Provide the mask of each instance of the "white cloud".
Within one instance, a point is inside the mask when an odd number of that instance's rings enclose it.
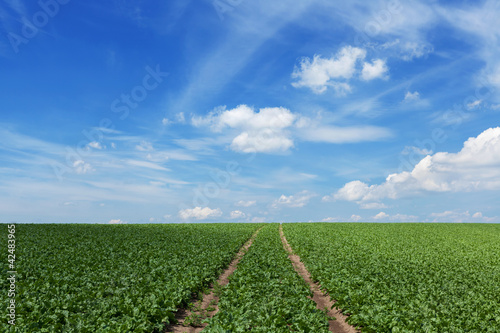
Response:
[[[368,185],[358,180],[352,181],[348,183],[342,188],[337,191],[337,193],[331,196],[324,196],[321,201],[331,201],[339,199],[341,200],[354,201],[361,200],[366,194],[369,190]]]
[[[361,74],[362,79],[366,81],[372,80],[376,78],[381,78],[386,79],[387,77],[386,73],[388,72],[388,68],[384,60],[380,59],[375,59],[371,64],[367,62],[363,62],[363,68]]]
[[[358,180],[347,183],[333,195],[325,197],[324,200],[332,199],[364,202],[376,201],[386,198],[396,199],[400,197],[413,195],[423,192],[456,192],[500,189],[500,127],[487,129],[476,137],[469,138],[464,144],[462,150],[457,153],[440,152],[433,155],[427,155],[417,164],[411,172],[405,172],[389,175],[384,183],[377,185],[369,185]]]
[[[205,117],[192,117],[192,124],[195,126],[203,126],[210,125],[213,131],[218,132],[227,127],[240,131],[240,134],[233,139],[230,148],[235,151],[247,153],[258,152],[268,153],[279,152],[283,152],[294,146],[294,143],[286,129],[292,125],[296,117],[290,110],[282,107],[262,108],[256,113],[253,108],[246,105],[240,105],[232,110],[218,109]]]
[[[339,82],[338,79],[348,80],[356,73],[356,64],[359,60],[363,60],[366,55],[366,51],[357,47],[347,46],[339,51],[336,55],[330,58],[323,58],[319,55],[315,55],[312,60],[306,57],[301,60],[300,67],[295,67],[291,77],[298,80],[292,83],[295,88],[307,87],[319,94],[325,92],[329,86],[334,88],[338,94],[342,95],[351,90],[350,86],[345,82]]]
[[[120,219],[113,219],[109,221],[108,224],[125,224],[128,222],[123,221]]]
[[[294,146],[292,139],[281,133],[274,131],[271,129],[264,129],[256,133],[244,132],[234,138],[231,147],[234,151],[237,151],[246,153],[259,152],[266,153],[283,152]]]
[[[162,124],[166,126],[167,125],[173,123],[167,118],[163,118],[162,120]]]
[[[113,141],[111,144],[111,147],[114,149],[116,149],[116,145]]]
[[[414,222],[418,221],[418,216],[412,215],[400,214],[390,215],[384,212],[381,212],[372,217],[374,220],[381,221],[390,222],[388,221],[395,222]]]
[[[434,49],[432,45],[425,42],[408,42],[401,44],[401,51],[402,55],[401,58],[406,61],[410,61],[416,58],[420,58],[425,56],[434,51]]]
[[[180,210],[178,214],[183,219],[189,219],[193,218],[199,220],[203,220],[205,219],[218,217],[222,215],[222,211],[219,208],[215,209],[211,209],[208,207],[200,208],[202,207],[196,207],[192,209],[188,209]]]
[[[353,214],[352,216],[351,214],[350,220],[354,222],[357,222],[361,220],[361,216]]]
[[[256,204],[256,201],[247,201],[241,200],[237,202],[236,201],[235,205],[241,207],[248,207],[252,206]]]
[[[93,141],[89,143],[88,146],[95,149],[99,149],[99,150],[103,149],[103,147],[100,142],[94,141]]]
[[[73,168],[77,174],[86,174],[86,173],[94,171],[94,170],[90,164],[82,160],[75,160],[73,164]]]
[[[409,91],[407,91],[405,95],[404,100],[406,102],[416,101],[420,99],[420,93],[417,91],[416,91],[412,93]]]
[[[472,215],[467,211],[460,211],[456,210],[454,211],[446,211],[438,213],[434,213],[430,214],[431,219],[432,217],[432,222],[459,222],[457,223],[466,222],[500,222],[500,217],[490,217],[484,216],[481,212],[477,212]]]
[[[237,210],[230,212],[230,218],[232,219],[236,219],[243,218],[247,215],[241,211]]]
[[[309,201],[312,197],[316,196],[317,195],[308,191],[304,190],[294,195],[287,196],[283,195],[281,195],[279,199],[275,200],[272,205],[273,208],[277,208],[281,206],[294,207],[304,207]]]
[[[381,212],[372,217],[377,220],[383,219],[386,219],[390,216],[384,212]]]
[[[322,222],[340,222],[340,219],[335,217],[329,217],[322,219]]]
[[[264,217],[253,217],[251,221],[254,223],[262,223],[266,222],[266,218]]]
[[[285,152],[294,146],[293,134],[305,141],[333,143],[348,143],[366,141],[375,141],[387,138],[392,136],[392,132],[385,128],[374,126],[358,126],[342,127],[327,125],[319,116],[315,119],[300,116],[283,107],[275,107],[261,108],[259,112],[255,112],[253,108],[246,105],[240,105],[233,109],[218,108],[205,117],[193,116],[191,122],[193,126],[209,126],[213,132],[221,132],[225,127],[240,133],[233,138],[230,146],[232,150],[239,152],[250,153],[256,152],[271,153]]]

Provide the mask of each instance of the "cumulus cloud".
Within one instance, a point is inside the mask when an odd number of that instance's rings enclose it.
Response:
[[[400,197],[414,195],[424,192],[456,192],[500,189],[500,127],[487,129],[476,137],[469,138],[464,144],[463,148],[457,153],[440,152],[424,157],[414,168],[411,172],[404,172],[392,174],[387,177],[384,183],[377,185],[369,185],[358,180],[349,182],[331,196],[327,196],[323,200],[343,200],[365,202],[376,202],[385,198],[395,199]]]
[[[323,58],[319,55],[314,55],[313,59],[306,57],[301,60],[299,67],[295,67],[291,77],[298,80],[292,83],[295,88],[307,87],[319,94],[326,91],[328,86],[336,90],[340,94],[344,94],[351,90],[350,86],[345,82],[338,81],[338,79],[348,80],[353,76],[356,70],[356,63],[360,60],[364,59],[366,55],[366,51],[357,47],[347,46],[339,51],[336,55],[330,58]]]
[[[367,141],[375,141],[387,138],[392,136],[392,132],[385,128],[374,126],[352,126],[346,127],[332,126],[324,123],[319,116],[315,119],[298,115],[283,107],[273,107],[261,108],[257,113],[253,108],[246,105],[240,105],[233,109],[227,110],[223,107],[219,107],[206,116],[193,116],[191,120],[192,125],[198,127],[208,127],[214,132],[220,132],[225,129],[229,129],[238,133],[232,140],[230,147],[234,151],[246,153],[260,152],[265,153],[278,153],[286,151],[295,146],[293,135],[305,141],[315,142],[337,143],[349,143]]]
[[[103,147],[100,142],[94,141],[93,141],[88,144],[88,147],[101,150],[102,148],[103,150]]]
[[[412,215],[400,214],[390,215],[384,212],[380,212],[371,218],[375,219],[374,220],[382,222],[417,222],[418,220],[418,216]]]
[[[236,219],[243,218],[247,215],[241,211],[237,210],[230,212],[230,218],[232,219]]]
[[[241,200],[237,202],[236,201],[235,205],[241,207],[248,207],[252,206],[256,204],[256,202],[255,200],[251,201],[253,200],[247,201]]]
[[[390,216],[384,212],[379,212],[381,213],[376,214],[373,218],[377,220],[384,219],[386,219]]]
[[[222,215],[222,211],[219,208],[215,209],[211,209],[208,207],[200,208],[202,207],[196,207],[192,209],[188,209],[180,210],[178,214],[183,219],[189,219],[193,218],[199,220],[201,220],[218,217]]]
[[[335,217],[329,217],[322,219],[322,222],[340,222],[340,219]]]
[[[123,221],[120,219],[112,219],[107,223],[110,224],[125,224],[128,222]]]
[[[361,74],[362,79],[366,81],[372,80],[378,78],[382,78],[386,79],[387,77],[386,73],[388,72],[388,68],[384,60],[380,59],[375,59],[371,64],[367,62],[364,62],[363,67]]]
[[[292,125],[297,116],[284,107],[261,108],[258,113],[252,108],[246,105],[240,105],[233,109],[227,110],[220,108],[205,117],[192,117],[192,124],[195,126],[210,126],[214,132],[219,132],[224,128],[230,128],[238,130],[240,133],[233,139],[230,147],[232,150],[245,153],[258,152],[270,153],[275,152],[283,152],[294,146],[294,143],[286,129]]]
[[[361,216],[353,214],[352,216],[351,214],[350,220],[354,222],[357,222],[361,220]]]
[[[73,168],[77,174],[85,174],[94,170],[90,164],[82,160],[75,160],[73,164]]]
[[[282,206],[293,207],[304,207],[309,201],[312,197],[316,196],[317,195],[308,191],[304,190],[294,195],[287,196],[283,195],[281,195],[279,199],[275,200],[272,205],[273,208],[278,208]]]

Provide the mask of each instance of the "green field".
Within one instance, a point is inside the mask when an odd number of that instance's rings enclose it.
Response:
[[[35,333],[40,332],[152,332],[155,328],[159,331],[165,326],[161,323],[173,320],[173,312],[187,305],[193,294],[203,290],[212,283],[229,263],[236,252],[259,226],[254,224],[226,224],[128,225],[26,225],[18,224],[16,233],[17,297],[17,332]],[[7,294],[8,282],[4,277],[0,297],[3,307],[7,307]],[[2,248],[7,249],[7,226],[2,224]],[[10,329],[6,315],[0,326],[2,332]],[[4,271],[8,271],[6,255]]]
[[[285,224],[284,231],[289,242],[311,273],[347,313],[352,313],[349,323],[362,326],[365,332],[500,332],[500,225],[484,224],[478,225],[464,224],[338,224],[315,223],[311,224]]]
[[[193,296],[206,290],[226,267],[239,249],[262,224],[92,225],[38,225],[16,224],[16,329],[7,324],[8,287],[7,226],[1,224],[0,246],[5,249],[0,297],[4,313],[0,331],[12,332],[163,332],[166,323],[175,322],[174,313],[180,308],[186,308]],[[363,332],[500,332],[500,224],[372,224],[350,223],[295,223],[283,225],[285,236],[313,276],[345,312],[350,314],[349,323],[360,327]],[[220,291],[220,312],[208,321],[206,332],[328,332],[327,316],[316,308],[307,285],[295,272],[281,244],[277,224],[268,224],[260,231],[249,250],[242,258],[228,285]]]

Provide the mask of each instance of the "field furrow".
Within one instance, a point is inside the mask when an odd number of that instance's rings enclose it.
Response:
[[[312,293],[306,283],[295,271],[281,242],[278,229],[279,224],[271,224],[260,231],[252,246],[240,262],[237,269],[229,279],[229,283],[222,291],[219,302],[219,311],[209,322],[209,326],[202,332],[292,332],[328,332],[328,320],[324,312],[316,308],[316,304],[312,299]]]

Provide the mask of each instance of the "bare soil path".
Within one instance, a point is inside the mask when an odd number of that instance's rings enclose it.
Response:
[[[333,307],[335,302],[331,300],[328,294],[322,290],[321,285],[312,281],[310,273],[307,270],[305,266],[301,261],[299,256],[293,253],[293,251],[286,239],[283,232],[282,225],[280,224],[279,232],[285,249],[288,253],[288,256],[292,262],[293,265],[298,274],[306,281],[313,293],[313,299],[316,303],[318,309],[323,310],[328,309],[327,316],[336,318],[336,320],[329,320],[329,331],[337,333],[356,333],[361,332],[354,327],[355,326],[349,325],[346,321],[348,317],[343,314],[337,307]]]
[[[179,323],[175,325],[169,325],[164,332],[181,333],[195,333],[200,332],[208,325],[205,323],[195,323],[196,326],[192,325],[187,325],[186,321],[192,321],[194,317],[198,321],[213,317],[218,311],[218,305],[219,298],[216,294],[216,288],[219,288],[228,284],[228,278],[235,271],[240,260],[249,249],[258,233],[262,228],[262,227],[255,231],[255,232],[247,242],[241,247],[239,251],[233,259],[229,266],[219,277],[216,284],[217,287],[212,286],[210,292],[204,296],[202,300],[198,300],[195,305],[193,310],[181,309],[176,313],[176,319]]]

